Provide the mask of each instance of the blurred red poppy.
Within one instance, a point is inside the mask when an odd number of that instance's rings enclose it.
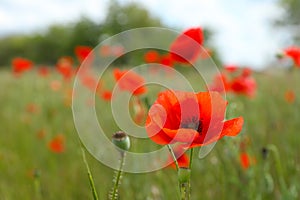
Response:
[[[103,91],[100,95],[103,100],[110,101],[112,98],[112,92],[108,90],[104,90],[106,91]]]
[[[173,66],[173,62],[170,54],[164,54],[166,55],[162,55],[160,58],[160,64],[164,65],[165,66],[172,67]]]
[[[52,80],[50,83],[50,87],[52,91],[56,91],[60,90],[62,85],[60,81],[58,80]]]
[[[113,72],[115,79],[117,82],[117,83],[121,90],[126,90],[130,92],[134,95],[139,95],[144,94],[147,90],[148,89],[144,86],[143,86],[145,81],[143,77],[132,71],[125,70],[121,71],[120,69],[116,68]]]
[[[249,97],[254,97],[256,92],[256,82],[254,78],[249,76],[250,77],[240,76],[232,80],[231,85],[231,90],[237,94],[243,94]]]
[[[18,75],[22,73],[23,72],[30,70],[33,66],[33,62],[27,59],[22,58],[18,57],[14,58],[13,57],[12,64],[13,73],[16,75]]]
[[[289,103],[291,104],[295,102],[296,96],[294,92],[295,91],[289,90],[286,91],[284,97],[285,95],[285,100]]]
[[[224,73],[219,73],[221,74],[217,74],[214,78],[213,83],[207,88],[211,91],[214,91],[222,93],[229,91],[230,87],[230,84],[227,77]]]
[[[61,134],[56,135],[54,138],[52,138],[48,144],[49,149],[53,152],[56,153],[63,153],[65,150],[65,139],[63,135]]]
[[[158,63],[160,59],[160,56],[158,52],[154,50],[149,50],[151,51],[147,51],[144,56],[144,59],[146,63]]]
[[[106,45],[104,45],[100,47],[100,54],[101,56],[106,57],[110,56],[111,51],[110,46]]]
[[[47,67],[39,67],[38,70],[38,74],[42,77],[47,77],[49,74],[49,68]]]
[[[27,103],[26,110],[29,114],[30,113],[35,114],[33,113],[38,113],[40,110],[40,108],[37,104],[33,103],[29,103],[28,105]]]
[[[193,62],[197,59],[200,54],[202,50],[201,45],[202,45],[204,41],[204,37],[203,32],[201,28],[192,28],[185,31],[177,37],[170,47],[170,51],[172,60],[179,63],[188,64]]]
[[[224,68],[227,72],[232,73],[237,71],[239,67],[235,65],[225,65]]]
[[[240,154],[240,163],[243,169],[248,169],[250,166],[250,158],[248,154],[244,152],[243,152],[241,153]]]
[[[284,50],[284,54],[289,57],[294,61],[295,66],[300,68],[300,47],[292,46],[290,47],[289,47],[285,49]]]
[[[80,63],[82,63],[92,51],[92,48],[88,46],[76,46],[75,49],[75,54],[77,57]]]
[[[58,61],[56,65],[56,68],[59,73],[63,76],[65,80],[69,80],[73,75],[74,74],[73,67],[73,59],[71,57],[65,56],[66,57],[61,57]]]
[[[159,144],[164,145],[177,142],[184,143],[185,146],[189,148],[206,145],[215,142],[225,136],[235,136],[241,131],[243,124],[243,118],[241,117],[225,121],[224,120],[227,103],[218,92],[201,92],[197,93],[178,91],[175,92],[167,90],[167,91],[160,93],[156,101],[150,108],[146,122],[146,130],[150,139]]]

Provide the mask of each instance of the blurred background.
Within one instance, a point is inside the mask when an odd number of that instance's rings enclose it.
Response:
[[[227,1],[217,0],[188,0],[184,2],[160,1],[115,0],[111,1],[106,0],[68,1],[62,1],[54,0],[45,2],[36,0],[1,0],[0,7],[0,67],[8,66],[12,58],[16,56],[24,57],[32,60],[38,64],[54,64],[61,55],[74,55],[73,49],[77,45],[88,45],[94,47],[106,38],[125,30],[140,27],[150,26],[167,27],[180,31],[189,27],[201,26],[206,31],[206,45],[214,50],[216,58],[227,64],[245,65],[257,69],[263,69],[275,65],[275,56],[281,48],[299,42],[299,11],[300,3],[296,0],[245,0],[237,1],[231,0]]]
[[[226,97],[229,102],[226,113],[228,120],[242,115],[245,121],[242,132],[236,137],[226,137],[220,140],[208,156],[203,159],[195,159],[191,178],[192,190],[192,199],[233,199],[282,200],[299,199],[300,183],[300,156],[299,151],[300,109],[300,48],[288,47],[300,45],[300,0],[186,0],[182,1],[166,0],[46,0],[0,0],[0,200],[25,199],[31,200],[50,199],[93,199],[80,148],[80,141],[74,124],[71,106],[73,91],[73,81],[78,72],[78,68],[90,51],[105,39],[126,30],[141,27],[164,27],[174,29],[181,32],[192,27],[202,27],[205,37],[204,46],[218,66],[221,74],[212,74],[212,83],[209,87],[218,90],[228,83]],[[135,64],[158,62],[170,64],[170,59],[165,52],[141,51],[119,58],[100,80],[87,70],[77,81],[89,92],[96,90],[95,99],[88,99],[85,106],[95,106],[98,118],[107,129],[110,136],[120,129],[115,122],[111,112],[112,89],[124,71]],[[151,200],[172,199],[179,194],[176,170],[168,168],[145,174],[124,174],[119,191],[121,199],[144,199]],[[147,85],[146,93],[131,98],[128,107],[135,123],[143,126],[149,108],[157,98],[157,94],[166,88],[155,85]],[[115,172],[87,153],[87,159],[94,177],[95,183],[100,199],[107,199]],[[208,86],[199,81],[198,74],[190,68],[176,65],[174,69],[183,74],[192,84],[196,91],[205,91]],[[132,144],[131,151],[138,152],[148,152],[162,147],[149,139],[139,139],[131,137]],[[168,66],[161,73],[150,68],[146,73],[177,84]],[[100,55],[113,56],[122,54],[122,46],[108,46],[99,51]],[[137,74],[131,74],[129,81],[131,86],[145,79]],[[207,60],[204,54],[204,66],[210,71]]]

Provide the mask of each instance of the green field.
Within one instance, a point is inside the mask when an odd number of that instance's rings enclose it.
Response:
[[[292,71],[274,71],[255,73],[254,77],[257,81],[257,93],[255,98],[249,99],[245,97],[228,94],[227,99],[229,103],[227,111],[227,119],[243,115],[245,123],[241,134],[236,137],[223,139],[218,142],[212,152],[202,160],[195,158],[191,175],[192,193],[192,199],[271,199],[300,199],[300,181],[300,139],[299,135],[300,125],[300,70]],[[34,72],[29,72],[16,79],[9,70],[1,70],[0,75],[0,167],[0,200],[7,200],[20,199],[24,200],[41,199],[51,200],[62,199],[92,199],[92,195],[85,166],[82,158],[79,138],[75,129],[68,92],[72,89],[72,84],[63,82],[62,88],[58,91],[52,91],[49,86],[51,81],[62,79],[57,73],[45,78],[40,77]],[[125,173],[120,187],[120,199],[156,199],[177,199],[179,195],[176,170],[169,168],[145,174],[131,174]],[[87,153],[88,159],[98,193],[100,199],[107,199],[108,193],[112,185],[114,171],[102,164]],[[48,143],[56,134],[63,134],[66,143],[64,152],[57,154],[49,150]],[[241,142],[246,143],[246,152],[253,158],[249,168],[243,169],[240,165]],[[143,151],[156,147],[151,140],[141,141],[142,145],[137,140],[133,140],[133,149]],[[285,100],[284,95],[287,90],[293,90],[297,96],[295,102],[289,103]],[[268,151],[265,158],[262,154],[262,149],[271,147],[277,147],[279,155],[279,161],[273,151]],[[107,118],[106,124],[112,125],[111,132],[117,131],[114,123]],[[150,90],[148,95],[155,101],[156,93]],[[34,176],[35,172],[39,172],[39,177]],[[96,100],[100,104],[110,104]],[[193,74],[186,74],[193,79]],[[34,104],[33,109],[27,108]]]

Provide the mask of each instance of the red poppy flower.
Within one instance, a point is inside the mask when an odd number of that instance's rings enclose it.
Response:
[[[240,153],[240,163],[243,169],[248,169],[250,166],[250,158],[248,154],[244,152],[242,153]]]
[[[224,68],[227,72],[232,73],[237,71],[239,67],[235,65],[228,65],[224,66]]]
[[[109,101],[112,99],[112,92],[108,90],[106,90],[102,92],[100,97],[104,100]]]
[[[124,50],[125,51],[123,46],[112,46],[111,49],[111,55],[118,57],[122,56],[124,54]]]
[[[48,144],[49,149],[53,152],[56,153],[61,153],[65,151],[65,139],[63,135],[59,134],[53,138]]]
[[[132,71],[125,70],[121,71],[120,69],[116,68],[113,72],[115,79],[117,82],[117,83],[121,90],[126,90],[130,92],[134,95],[139,95],[143,94],[147,91],[146,87],[143,86],[145,81],[143,77]],[[140,87],[137,87],[138,86]]]
[[[23,72],[27,71],[31,69],[33,65],[33,61],[32,63],[30,60],[18,57],[16,59],[15,57],[12,61],[13,72],[17,75],[21,74]]]
[[[232,80],[231,86],[231,90],[236,93],[239,94],[243,94],[249,97],[253,97],[255,96],[256,88],[256,82],[254,78],[250,77],[239,76],[241,77],[236,77],[236,78]]]
[[[173,62],[172,58],[170,54],[165,54],[167,55],[162,55],[160,59],[160,64],[163,64],[161,65],[172,67],[173,66]]]
[[[52,91],[56,91],[60,90],[62,86],[61,82],[57,80],[54,80],[50,82],[50,87]]]
[[[76,46],[75,49],[75,53],[80,63],[82,63],[92,51],[92,48],[88,46]]]
[[[161,92],[157,99],[148,112],[148,117],[146,121],[146,130],[150,138],[155,142],[159,144],[164,145],[177,142],[184,143],[185,146],[190,148],[209,144],[215,142],[225,136],[235,136],[241,131],[243,123],[243,118],[241,117],[225,121],[224,120],[227,102],[223,99],[219,93],[215,92],[203,92],[197,93],[178,91],[175,92],[169,91]]]
[[[96,80],[96,78],[89,74],[86,74],[78,77],[80,77],[80,80],[82,84],[83,85],[87,88],[91,90],[92,92],[96,87],[97,92],[100,88],[101,83]]]
[[[45,77],[49,75],[49,68],[47,67],[39,67],[38,69],[38,73],[41,77]]]
[[[212,85],[209,86],[209,90],[212,91],[220,92],[220,93],[224,92],[229,91],[230,87],[230,84],[227,77],[224,73],[220,73],[222,74],[217,74],[214,78]]]
[[[26,106],[26,111],[29,113],[33,113],[31,114],[38,113],[40,111],[40,107],[34,103],[30,103]]]
[[[291,104],[295,102],[296,97],[294,91],[290,90],[287,90],[285,93],[285,100],[289,103]]]
[[[72,76],[74,74],[73,67],[73,59],[71,57],[65,56],[66,57],[61,57],[58,61],[56,65],[56,68],[59,73],[63,76],[65,80],[69,80]]]
[[[188,156],[184,153],[185,149],[180,146],[177,146],[173,149],[174,153],[174,154],[177,160],[177,162],[180,168],[188,168],[189,166],[190,160]],[[175,169],[176,167],[173,157],[170,155],[168,159],[168,163],[172,162],[171,163],[169,166]]]
[[[106,57],[110,56],[111,51],[110,46],[106,45],[104,45],[100,47],[100,54],[101,56]]]
[[[170,49],[171,56],[173,61],[185,64],[188,64],[195,61],[198,57],[199,56],[201,51],[202,51],[201,45],[203,44],[204,39],[203,32],[201,28],[192,28],[185,31],[175,39],[175,41],[171,44]]]
[[[136,124],[141,125],[143,124],[146,116],[146,112],[145,108],[142,103],[140,99],[138,98],[133,98],[132,104],[134,116],[133,119]]]
[[[160,58],[160,56],[158,52],[154,50],[149,50],[151,51],[146,52],[144,56],[144,59],[146,63],[155,63],[159,62]]]
[[[297,67],[300,67],[300,48],[295,46],[291,46],[293,47],[289,47],[284,50],[284,54],[292,59]]]

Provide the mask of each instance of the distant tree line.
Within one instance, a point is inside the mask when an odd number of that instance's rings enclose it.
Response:
[[[163,27],[161,20],[153,16],[142,6],[136,3],[131,3],[123,5],[120,4],[116,1],[111,1],[106,18],[101,22],[96,22],[84,16],[80,18],[77,22],[66,24],[56,24],[49,27],[44,31],[36,32],[29,34],[22,34],[6,36],[0,39],[0,66],[9,66],[12,58],[17,57],[22,57],[27,58],[38,64],[45,65],[54,65],[60,56],[74,56],[74,48],[78,45],[85,45],[94,47],[105,38],[129,29],[141,27]],[[206,43],[213,32],[205,30]],[[217,61],[218,60],[216,55],[214,55]]]

